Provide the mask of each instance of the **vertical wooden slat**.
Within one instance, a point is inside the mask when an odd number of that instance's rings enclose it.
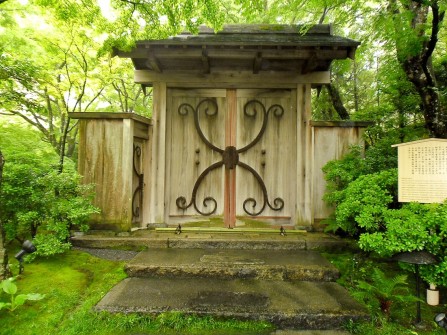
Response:
[[[312,128],[310,123],[312,118],[311,101],[311,84],[304,84],[304,104],[305,126],[306,147],[305,164],[305,173],[306,177],[305,182],[305,209],[304,224],[309,225],[309,229],[313,223],[313,168],[313,162],[312,132]]]
[[[224,206],[224,225],[231,228],[235,226],[236,216],[236,169],[225,170],[225,171],[225,186],[224,195],[225,199]],[[227,105],[225,130],[226,128],[225,137],[225,147],[234,146],[235,148],[237,135],[236,133],[237,127],[236,123],[237,111],[236,89],[227,89]]]
[[[133,139],[134,121],[130,119],[124,119],[122,122],[122,152],[121,169],[122,187],[121,191],[123,195],[122,214],[126,219],[130,231],[130,227],[132,219],[132,190],[133,168]]]
[[[162,82],[158,82],[153,85],[153,117],[154,130],[152,146],[152,155],[151,159],[153,163],[151,174],[151,184],[152,184],[150,197],[151,205],[149,211],[150,215],[149,219],[151,223],[161,223],[165,221],[164,219],[165,185],[165,166],[166,150],[165,146],[166,136],[166,84]]]
[[[297,127],[297,162],[298,166],[297,173],[297,210],[296,223],[298,226],[303,228],[308,227],[312,224],[312,190],[311,186],[312,172],[312,131],[310,126],[311,114],[310,102],[311,96],[310,85],[304,84],[299,84],[297,87],[297,106],[298,110]]]

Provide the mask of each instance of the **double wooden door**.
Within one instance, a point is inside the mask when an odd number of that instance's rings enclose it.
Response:
[[[234,227],[236,217],[245,217],[258,218],[270,221],[281,220],[290,220],[296,209],[296,201],[297,113],[295,93],[293,90],[267,90],[229,89],[189,90],[170,89],[168,93],[166,182],[167,190],[165,202],[168,222],[180,218],[186,221],[203,216],[223,217],[226,227]]]

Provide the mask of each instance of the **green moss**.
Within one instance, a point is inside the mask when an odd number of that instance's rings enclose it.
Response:
[[[114,262],[100,259],[79,251],[71,251],[65,254],[45,259],[41,258],[30,264],[25,264],[25,270],[23,274],[17,281],[20,293],[32,292],[46,294],[45,300],[29,302],[22,308],[12,313],[2,310],[0,314],[0,335],[33,335],[38,334],[47,335],[86,335],[99,334],[108,335],[112,334],[119,335],[142,333],[147,334],[246,334],[269,334],[271,330],[270,324],[263,322],[246,322],[234,320],[220,320],[209,317],[186,316],[178,313],[166,313],[157,317],[139,314],[113,314],[104,312],[98,313],[92,310],[96,303],[117,283],[126,277],[123,268],[124,262]],[[0,294],[0,301],[6,298]]]

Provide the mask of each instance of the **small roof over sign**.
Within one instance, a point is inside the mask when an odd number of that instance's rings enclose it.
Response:
[[[206,27],[201,27],[198,34],[184,33],[166,39],[138,41],[134,49],[129,52],[116,51],[118,56],[132,59],[136,70],[147,70],[162,73],[171,73],[179,71],[209,73],[223,71],[250,71],[254,74],[267,71],[286,72],[292,72],[298,74],[305,74],[317,71],[327,71],[333,59],[354,58],[355,52],[360,43],[353,40],[333,35],[331,25],[302,26],[296,25],[227,25],[220,31],[216,32]]]
[[[402,143],[393,145],[390,147],[399,147],[411,145],[415,145],[422,144],[439,142],[445,144],[447,144],[447,139],[435,138],[430,138],[428,139],[418,140],[410,142]]]

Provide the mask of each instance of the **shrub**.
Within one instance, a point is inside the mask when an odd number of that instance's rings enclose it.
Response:
[[[57,166],[58,156],[50,147],[37,140],[34,132],[28,129],[22,129],[15,124],[15,128],[3,126],[0,143],[6,162],[3,171],[2,189],[0,195],[1,208],[0,219],[6,234],[6,242],[16,239],[22,242],[26,239],[33,238],[37,249],[35,255],[50,255],[67,250],[70,245],[68,241],[70,229],[75,225],[85,231],[88,227],[86,223],[90,215],[99,211],[91,203],[91,186],[80,185],[80,176],[75,172],[73,163],[67,162],[63,173],[59,173]]]
[[[384,224],[384,214],[390,206],[396,202],[397,170],[393,169],[380,172],[381,173],[370,174],[361,176],[354,181],[350,183],[346,189],[342,191],[343,197],[341,197],[335,212],[337,226],[351,235],[357,235],[363,232],[376,231],[381,231],[385,229]]]
[[[359,149],[354,147],[350,154],[342,160],[331,162],[325,166],[327,178],[331,180],[329,191],[326,198],[336,205],[335,219],[327,228],[333,231],[340,231],[359,238],[359,245],[362,250],[369,252],[374,252],[384,257],[390,257],[395,253],[425,250],[437,256],[439,263],[434,265],[421,266],[421,277],[428,282],[440,285],[447,286],[447,278],[445,274],[447,270],[447,204],[401,204],[397,202],[397,169],[389,169],[374,173],[363,174],[370,171],[372,166],[384,166],[378,159],[374,165],[372,159],[362,159]]]
[[[445,275],[447,268],[447,204],[421,204],[411,203],[405,205],[400,209],[389,209],[385,212],[384,217],[385,229],[382,231],[373,231],[362,234],[359,239],[359,244],[362,249],[366,251],[373,251],[384,257],[389,257],[394,254],[401,252],[407,252],[425,250],[430,252],[438,258],[439,263],[432,265],[427,265],[421,266],[421,275],[427,282],[439,285],[447,286],[447,278]]]

